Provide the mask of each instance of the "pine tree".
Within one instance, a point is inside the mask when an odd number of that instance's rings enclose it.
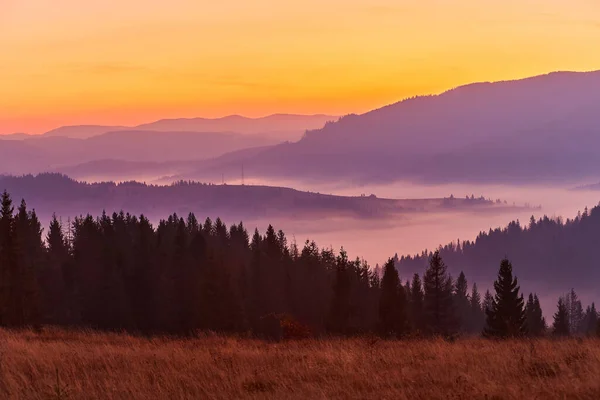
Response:
[[[583,316],[583,308],[577,294],[574,289],[571,289],[565,297],[564,302],[567,312],[569,323],[569,330],[570,334],[575,335],[580,333]]]
[[[421,280],[418,274],[415,273],[412,280],[410,296],[409,295],[410,308],[410,315],[409,317],[411,328],[417,332],[424,332],[425,328],[424,319],[424,295]]]
[[[40,284],[42,288],[42,292],[44,320],[46,323],[61,324],[65,324],[69,322],[68,314],[68,291],[65,281],[65,275],[67,275],[69,256],[66,240],[64,236],[62,226],[55,214],[53,214],[48,233],[46,237],[47,249],[47,261],[41,273]]]
[[[16,261],[15,247],[13,235],[13,230],[14,220],[13,213],[14,209],[10,196],[5,189],[1,197],[0,222],[0,325],[5,326],[9,325],[9,315],[10,309],[9,301],[11,289],[11,282],[13,265]]]
[[[454,309],[456,313],[459,331],[466,332],[469,330],[469,326],[471,315],[471,307],[468,294],[468,284],[464,273],[461,271],[455,285],[453,296]]]
[[[595,303],[592,303],[590,309],[589,316],[589,320],[587,326],[587,330],[586,330],[588,334],[592,332],[593,332],[594,327],[598,324],[599,319],[597,309],[596,311]]]
[[[587,307],[585,312],[582,321],[581,333],[588,336],[595,334],[595,330],[598,323],[598,315],[594,302],[591,305]]]
[[[370,286],[375,289],[379,289],[381,285],[381,282],[380,273],[378,269],[380,267],[376,266],[370,273]]]
[[[525,308],[526,322],[527,331],[528,335],[535,337],[543,335],[545,328],[545,322],[537,295],[530,293],[528,299],[527,304]]]
[[[567,308],[564,302],[563,298],[559,298],[557,307],[557,311],[554,315],[553,330],[553,334],[556,336],[570,336],[570,330],[568,312]]]
[[[411,292],[411,284],[410,280],[407,279],[405,283],[403,288],[404,290],[405,295],[408,297],[408,296]]]
[[[519,288],[517,278],[513,279],[512,268],[512,264],[505,258],[501,263],[498,278],[494,283],[496,293],[492,303],[491,310],[487,310],[486,328],[484,332],[485,336],[490,337],[503,338],[521,336],[526,333],[524,304],[522,295],[519,295]]]
[[[39,283],[39,277],[44,265],[46,248],[42,240],[43,229],[37,215],[35,210],[27,211],[25,200],[22,200],[23,213],[24,219],[23,227],[22,263],[22,275],[24,292],[25,322],[27,326],[39,327],[42,323],[41,294],[41,289]]]
[[[347,334],[352,332],[351,321],[353,314],[353,308],[351,296],[351,283],[349,269],[349,265],[346,253],[342,250],[340,255],[336,258],[335,275],[335,280],[333,288],[333,293],[328,322],[328,330],[333,333],[340,334]]]
[[[442,259],[438,250],[430,257],[430,262],[423,279],[424,285],[424,315],[426,328],[430,334],[437,335],[448,335],[454,333],[455,323],[452,300],[452,288],[451,279],[447,272],[447,268]]]
[[[201,227],[194,213],[190,212],[188,215],[186,225],[188,229],[189,235],[192,237],[198,232],[200,231]]]
[[[391,257],[384,266],[384,274],[381,283],[381,293],[379,303],[379,319],[381,334],[385,336],[389,336],[394,335],[398,337],[404,334],[407,329],[406,300],[404,289],[401,285],[394,261]]]
[[[535,311],[534,315],[535,319],[539,325],[537,327],[537,332],[541,335],[545,333],[547,329],[547,326],[545,318],[544,319],[539,299],[537,295],[538,294],[534,294],[534,307]]]
[[[482,304],[482,310],[486,316],[488,311],[492,310],[493,304],[493,297],[490,292],[489,290],[486,290]]]
[[[485,314],[482,308],[481,297],[478,290],[476,283],[473,283],[471,295],[469,300],[470,312],[469,333],[475,333],[480,334],[484,328],[485,322]]]

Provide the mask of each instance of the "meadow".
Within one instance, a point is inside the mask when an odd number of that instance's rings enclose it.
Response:
[[[316,339],[270,343],[252,339],[204,334],[186,339],[165,337],[145,338],[125,334],[45,329],[41,332],[0,330],[0,397],[10,399],[334,399],[600,399],[600,341],[595,339],[529,340],[495,341],[480,339],[387,341],[373,337]]]

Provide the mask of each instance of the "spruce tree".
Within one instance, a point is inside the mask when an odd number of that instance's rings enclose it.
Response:
[[[28,212],[25,200],[22,200],[18,210],[13,233],[16,242],[17,260],[14,280],[14,287],[20,288],[14,292],[13,305],[19,317],[15,320],[16,326],[39,326],[41,322],[40,297],[40,290],[38,280],[44,257],[44,245],[41,238],[42,228],[35,211]]]
[[[405,291],[400,282],[397,270],[394,261],[391,257],[384,266],[384,274],[381,283],[381,291],[379,303],[379,321],[381,334],[385,336],[394,336],[398,337],[404,334],[407,328],[406,302]]]
[[[47,247],[46,257],[47,259],[45,265],[40,274],[40,284],[42,288],[42,304],[44,312],[44,323],[63,324],[68,323],[67,312],[67,289],[65,283],[65,279],[67,264],[69,258],[69,254],[61,223],[57,218],[55,214],[53,214],[46,239]]]
[[[568,311],[563,298],[559,298],[557,307],[557,311],[554,315],[553,330],[553,334],[556,336],[570,336],[570,331]]]
[[[517,278],[513,278],[512,269],[512,265],[509,260],[505,259],[501,262],[498,278],[494,283],[494,288],[496,292],[491,309],[486,311],[486,327],[484,333],[486,337],[504,338],[521,336],[526,333],[524,305],[523,297],[519,293],[519,288]]]
[[[469,329],[469,333],[475,333],[480,334],[484,328],[485,322],[485,314],[482,308],[481,297],[478,290],[476,283],[473,283],[471,295],[469,299],[470,314]]]
[[[575,335],[580,333],[582,326],[583,312],[583,308],[577,294],[573,288],[565,295],[564,303],[566,307],[569,323],[569,330],[570,334]]]
[[[417,332],[423,332],[425,328],[424,323],[424,295],[421,280],[418,274],[415,273],[412,280],[410,296],[409,295],[410,307],[410,315],[409,317],[411,328]]]
[[[537,332],[541,335],[545,333],[547,329],[547,326],[545,318],[544,318],[539,299],[537,295],[538,294],[534,294],[534,310],[535,310],[534,314],[535,320],[539,324],[537,327]]]
[[[459,330],[466,333],[469,329],[469,324],[471,316],[471,307],[468,294],[468,284],[464,273],[461,271],[455,285],[453,296],[454,309],[456,313],[458,326]]]
[[[493,297],[490,292],[489,290],[486,290],[482,304],[482,310],[486,316],[487,315],[488,310],[491,310],[493,305]]]
[[[379,266],[376,266],[370,273],[370,286],[375,289],[379,289],[381,285],[381,281],[379,269]]]
[[[329,313],[328,324],[328,331],[337,334],[347,334],[352,332],[351,321],[353,309],[351,294],[351,280],[348,261],[346,253],[343,250],[340,255],[336,258],[335,267],[335,278],[333,288],[332,302]]]
[[[424,313],[426,329],[430,334],[437,335],[448,335],[454,333],[455,329],[455,318],[453,310],[452,295],[452,282],[450,277],[447,272],[447,268],[442,259],[438,250],[430,258],[429,266],[426,271],[423,278],[424,288]]]
[[[537,337],[543,335],[545,328],[545,321],[543,317],[542,312],[537,296],[530,292],[528,299],[527,304],[525,308],[527,332],[529,336]]]
[[[589,315],[589,319],[587,324],[587,328],[586,330],[588,334],[593,333],[594,327],[597,326],[599,320],[598,315],[598,313],[595,306],[595,303],[592,303],[590,309]]]
[[[14,209],[11,198],[6,189],[1,196],[0,223],[0,325],[5,326],[9,325],[9,318],[8,314],[10,311],[9,300],[11,289],[11,281],[13,265],[16,261],[15,246],[13,232],[14,219],[13,214]]]

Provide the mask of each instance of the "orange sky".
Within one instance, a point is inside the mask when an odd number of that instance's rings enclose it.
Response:
[[[417,94],[433,93],[471,81],[511,79],[558,70],[600,70],[600,2],[596,0],[304,0],[168,0],[0,0],[0,132],[41,132],[64,124],[135,124],[166,117],[219,116],[236,113],[255,117],[277,112],[342,114],[364,111]]]

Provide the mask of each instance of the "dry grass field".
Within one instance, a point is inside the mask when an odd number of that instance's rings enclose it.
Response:
[[[584,399],[600,399],[600,340],[553,340],[496,342],[480,339],[458,340],[451,343],[442,340],[386,341],[369,338],[351,339],[330,339],[275,343],[239,338],[206,336],[194,339],[140,338],[129,335],[47,330],[41,333],[0,331],[0,399],[284,399]]]

